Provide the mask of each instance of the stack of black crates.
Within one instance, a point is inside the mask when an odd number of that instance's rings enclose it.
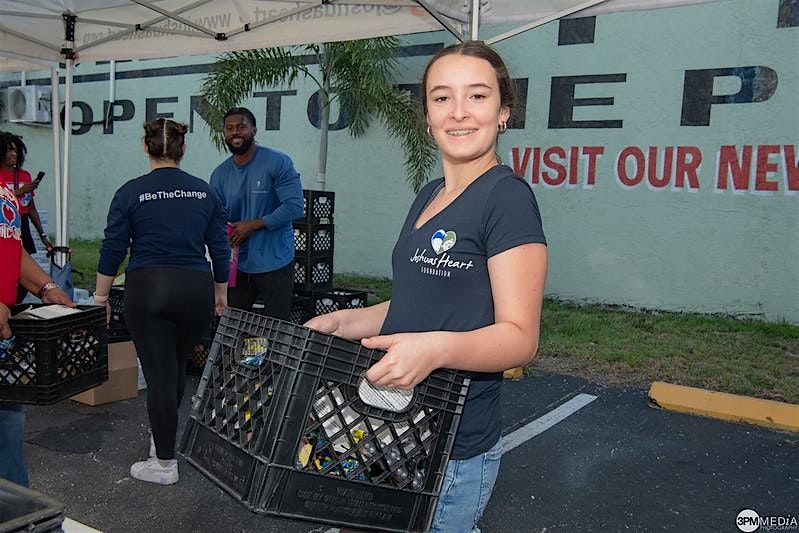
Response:
[[[364,308],[367,304],[367,292],[333,287],[334,227],[334,218],[335,196],[334,192],[305,189],[303,193],[304,199],[304,213],[302,218],[296,220],[293,224],[295,247],[294,282],[294,296],[290,321],[300,324],[315,316],[341,309]]]
[[[396,399],[397,391],[380,390],[380,408],[362,393],[364,372],[383,355],[382,351],[365,349],[360,343],[313,331],[304,326],[229,307],[223,314],[196,394],[180,447],[186,459],[253,512],[346,525],[371,531],[425,531],[429,529],[470,382],[462,372],[440,368],[424,380],[393,409],[387,399]]]

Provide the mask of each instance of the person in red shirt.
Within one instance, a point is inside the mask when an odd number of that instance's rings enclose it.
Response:
[[[13,333],[9,324],[11,308],[17,300],[17,292],[19,284],[36,295],[45,303],[64,304],[74,308],[75,304],[70,299],[39,266],[22,247],[20,206],[14,192],[6,187],[0,181],[0,340],[10,339]],[[28,479],[24,459],[24,424],[25,412],[20,404],[1,403],[0,409],[0,477],[22,485],[27,485]],[[0,344],[0,359],[5,355]]]
[[[33,222],[42,243],[48,252],[53,248],[43,228],[34,200],[35,191],[39,184],[38,180],[32,180],[30,173],[22,169],[28,149],[20,136],[7,132],[0,132],[0,182],[4,182],[8,188],[12,189],[17,197],[20,207],[22,239],[24,249],[30,254],[36,253],[36,248],[30,230],[29,221]]]

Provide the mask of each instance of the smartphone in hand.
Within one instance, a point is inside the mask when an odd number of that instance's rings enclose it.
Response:
[[[33,181],[33,183],[37,188],[45,176],[45,171],[39,171],[36,177]]]

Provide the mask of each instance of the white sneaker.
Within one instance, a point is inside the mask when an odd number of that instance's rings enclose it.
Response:
[[[130,471],[131,476],[140,480],[165,485],[170,485],[178,482],[179,477],[178,472],[177,459],[165,460],[161,460],[156,457],[152,457],[144,461],[136,462],[131,466]]]

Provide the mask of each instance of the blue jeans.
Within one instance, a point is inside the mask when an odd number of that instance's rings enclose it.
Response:
[[[20,485],[28,486],[28,477],[24,459],[24,430],[25,410],[23,405],[15,404],[0,404],[0,451],[0,477]]]
[[[485,510],[497,478],[502,452],[501,439],[487,452],[465,460],[451,460],[448,464],[432,524],[431,533],[480,533],[477,523]]]

